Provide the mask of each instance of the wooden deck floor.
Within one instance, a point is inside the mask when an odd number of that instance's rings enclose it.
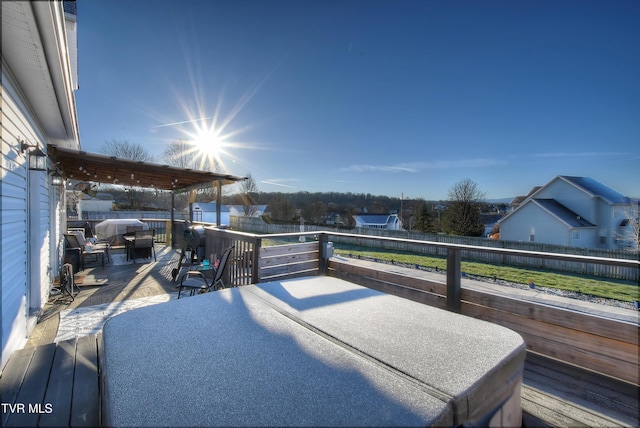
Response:
[[[108,275],[109,285],[83,287],[73,302],[66,298],[52,299],[45,308],[42,317],[25,348],[13,354],[3,372],[1,380],[2,403],[11,404],[12,408],[3,405],[2,426],[100,426],[100,361],[99,336],[93,335],[54,344],[61,310],[174,292],[176,284],[171,281],[171,270],[177,263],[177,256],[166,249],[159,252],[158,262],[121,266],[107,265],[103,271],[100,267],[87,269],[86,274]],[[638,426],[638,386],[604,376],[530,353],[527,357],[522,392],[523,426]]]

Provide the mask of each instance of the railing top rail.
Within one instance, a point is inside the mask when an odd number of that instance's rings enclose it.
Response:
[[[329,230],[321,231],[298,232],[265,234],[256,234],[212,227],[214,229],[221,232],[238,235],[251,239],[262,239],[293,238],[303,236],[315,236],[323,234],[330,236],[337,236],[344,237],[416,244],[446,249],[459,250],[474,251],[499,254],[515,256],[520,256],[586,263],[590,263],[635,268],[640,269],[640,260],[610,258],[535,251],[500,248],[489,247],[419,240],[404,238],[385,237],[379,236],[330,231]]]

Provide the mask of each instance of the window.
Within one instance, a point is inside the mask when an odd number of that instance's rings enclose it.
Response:
[[[580,232],[576,230],[574,231],[573,232],[573,239],[576,240],[580,239]]]
[[[608,239],[607,238],[609,234],[607,228],[600,228],[599,231],[599,245],[604,246],[608,245],[607,244]]]
[[[531,228],[530,229],[529,238],[529,242],[534,242],[535,240],[535,228],[533,227]]]

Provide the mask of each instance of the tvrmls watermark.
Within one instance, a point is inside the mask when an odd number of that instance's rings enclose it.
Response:
[[[1,403],[2,409],[3,414],[49,414],[53,413],[53,405],[50,403],[13,403],[15,404],[7,403]]]

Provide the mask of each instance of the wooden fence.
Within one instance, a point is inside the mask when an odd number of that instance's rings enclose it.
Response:
[[[579,248],[527,242],[506,241],[441,234],[427,234],[414,232],[368,229],[354,229],[349,231],[349,237],[336,236],[331,239],[337,244],[344,244],[359,247],[370,247],[433,256],[446,257],[446,250],[440,247],[425,245],[411,241],[421,241],[477,247],[512,249],[524,252],[551,253],[626,260],[640,260],[639,251]],[[588,275],[636,282],[640,281],[640,273],[638,269],[631,267],[596,264],[557,259],[547,259],[518,254],[510,254],[470,250],[463,250],[461,256],[465,260],[482,262],[497,265],[529,268]],[[268,224],[260,219],[244,217],[230,217],[233,229],[256,233],[271,234],[292,233],[299,232],[300,225],[280,225]],[[305,232],[322,232],[328,229],[315,226],[305,226]],[[371,240],[370,237],[399,238],[397,241]]]
[[[364,267],[330,258],[329,237],[333,242],[338,238],[359,238],[355,235],[329,232],[313,232],[260,235],[206,227],[207,252],[216,251],[234,245],[235,249],[227,284],[239,285],[304,276],[328,274],[372,288],[434,306],[451,310],[508,327],[522,335],[529,350],[636,384],[640,367],[638,359],[638,322],[615,320],[509,297],[489,292],[461,288],[460,255],[464,251],[495,252],[504,256],[525,256],[547,260],[561,260],[582,263],[610,265],[638,269],[640,265],[638,261],[547,253],[505,249],[472,247],[460,245],[419,241],[406,242],[417,245],[434,246],[447,253],[447,270],[446,281],[435,281],[415,276],[389,272],[382,266],[378,269]],[[301,236],[317,237],[318,241],[269,247],[262,247],[263,239],[292,239]],[[369,237],[370,240],[386,240],[400,245],[399,238]]]

